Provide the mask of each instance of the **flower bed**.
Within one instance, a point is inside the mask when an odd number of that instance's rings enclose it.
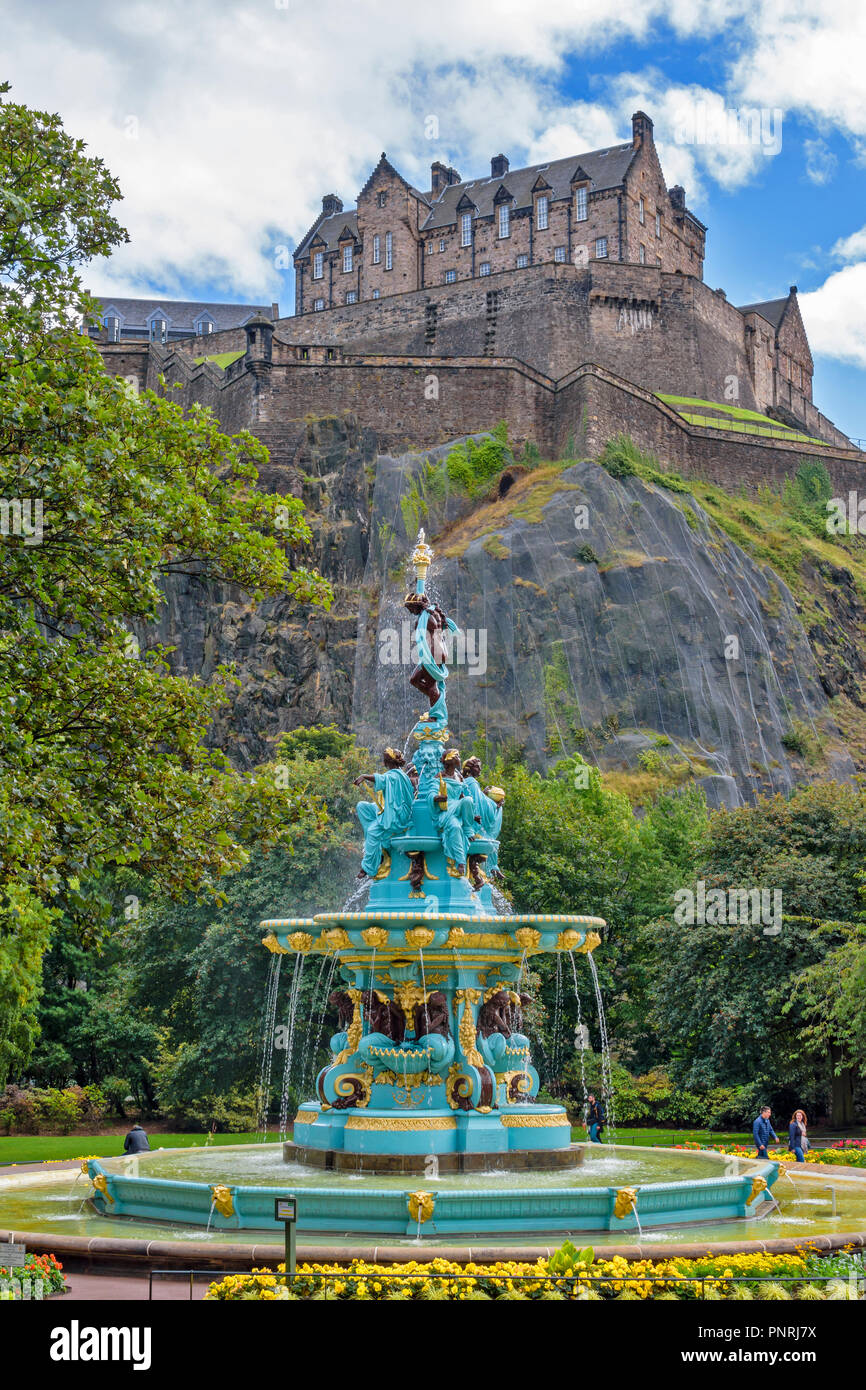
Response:
[[[866,1140],[858,1139],[847,1139],[834,1142],[826,1148],[807,1150],[805,1157],[807,1162],[812,1163],[866,1168]],[[693,1151],[708,1150],[746,1158],[755,1158],[755,1147],[736,1144],[704,1144],[688,1141],[673,1147]],[[769,1156],[782,1163],[795,1163],[795,1156],[783,1145],[777,1150],[771,1151]]]
[[[673,1258],[663,1261],[594,1258],[592,1250],[578,1251],[568,1242],[548,1260],[461,1265],[439,1258],[431,1262],[384,1265],[355,1260],[347,1267],[324,1264],[300,1264],[289,1290],[284,1279],[284,1266],[231,1275],[211,1285],[205,1298],[212,1301],[359,1300],[397,1300],[402,1301],[502,1299],[585,1300],[700,1299],[833,1300],[857,1297],[850,1275],[862,1276],[863,1269],[858,1257],[844,1254],[826,1263],[810,1251],[787,1255],[753,1253],[695,1259]]]
[[[53,1254],[38,1255],[30,1254],[25,1256],[24,1265],[12,1268],[0,1266],[0,1297],[13,1298],[15,1284],[21,1285],[25,1281],[30,1281],[32,1298],[44,1298],[51,1294],[63,1292],[66,1286],[62,1272],[62,1266]]]

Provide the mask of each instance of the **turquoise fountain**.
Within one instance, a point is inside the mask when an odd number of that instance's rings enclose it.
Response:
[[[230,1230],[274,1228],[274,1197],[296,1194],[299,1230],[405,1238],[646,1230],[653,1227],[711,1223],[754,1216],[767,1202],[778,1165],[706,1156],[686,1180],[617,1186],[592,1184],[591,1169],[623,1178],[646,1173],[646,1155],[594,1145],[585,1165],[563,1106],[538,1103],[539,1080],[522,1018],[529,998],[522,990],[526,961],[541,952],[589,953],[599,945],[603,919],[569,914],[510,915],[495,908],[492,882],[497,879],[504,791],[481,785],[479,759],[462,760],[449,731],[446,697],[449,635],[457,629],[426,589],[433,554],[421,531],[413,552],[414,586],[404,603],[415,619],[416,665],[409,684],[427,699],[403,750],[385,747],[382,770],[357,778],[373,795],[358,805],[365,845],[359,878],[370,885],[366,908],[262,922],[265,946],[276,955],[330,955],[338,985],[328,997],[339,1024],[330,1041],[330,1059],[316,1078],[316,1098],[300,1105],[283,1156],[284,1183],[255,1185],[257,1171],[273,1179],[272,1145],[257,1156],[213,1152],[201,1169],[212,1177],[216,1161],[236,1170],[236,1181],[198,1182],[158,1176],[161,1156],[85,1164],[94,1185],[90,1200],[100,1214]],[[303,962],[296,959],[293,1009]]]

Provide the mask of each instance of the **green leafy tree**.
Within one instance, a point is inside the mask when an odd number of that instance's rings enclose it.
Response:
[[[137,397],[104,371],[98,351],[76,328],[95,308],[80,287],[80,266],[126,239],[111,210],[120,190],[102,163],[65,132],[58,117],[0,99],[0,670],[0,1078],[30,1055],[35,1029],[34,1005],[41,958],[61,910],[74,917],[94,903],[104,870],[129,863],[168,891],[198,890],[245,861],[247,845],[276,843],[290,836],[294,810],[289,796],[266,776],[241,777],[205,741],[216,710],[225,699],[232,674],[220,669],[209,685],[171,676],[163,652],[147,637],[171,574],[238,584],[255,596],[282,591],[301,603],[329,604],[330,588],[298,558],[310,536],[300,501],[265,496],[257,490],[257,467],[267,453],[249,434],[225,437],[208,411],[182,408],[150,392]],[[278,503],[282,530],[274,534]]]

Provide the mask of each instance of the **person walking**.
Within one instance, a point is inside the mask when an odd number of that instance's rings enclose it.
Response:
[[[771,1139],[776,1143],[780,1141],[771,1124],[771,1106],[763,1106],[759,1114],[753,1122],[753,1135],[757,1152],[756,1157],[763,1159],[768,1159],[768,1145]]]
[[[807,1119],[805,1113],[801,1108],[794,1112],[789,1126],[788,1149],[794,1153],[798,1163],[805,1162],[805,1154],[808,1149],[809,1143],[807,1136]]]
[[[134,1154],[146,1151],[149,1151],[149,1142],[146,1133],[140,1125],[136,1123],[127,1134],[124,1141],[124,1154]]]
[[[588,1107],[586,1123],[591,1143],[601,1143],[600,1133],[604,1125],[605,1119],[604,1107],[601,1101],[596,1099],[594,1094],[590,1093],[587,1098]]]

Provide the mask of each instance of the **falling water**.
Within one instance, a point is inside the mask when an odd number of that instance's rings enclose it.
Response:
[[[305,957],[302,953],[295,956],[295,969],[291,985],[288,1011],[287,1028],[286,1058],[284,1068],[280,1113],[280,1141],[287,1139],[289,1095],[296,1017]]]
[[[326,957],[328,964],[328,969],[321,1001],[321,1008],[317,1025],[312,1035],[312,1045],[310,1049],[310,1058],[305,1060],[304,1073],[302,1077],[302,1088],[305,1095],[311,1091],[316,1078],[316,1060],[320,1045],[326,1016],[329,1006],[329,1000],[333,985],[333,980],[339,960],[337,953],[333,953]],[[306,1071],[307,1060],[312,1060],[312,1066],[309,1076]],[[313,1012],[311,1007],[311,1017]]]
[[[597,968],[591,952],[587,952],[587,957],[592,977],[597,1005],[601,1045],[602,1091],[606,1121],[610,1134],[609,1142],[616,1143],[616,1127],[612,1081],[610,1052],[604,1008]]]
[[[511,904],[500,888],[495,885],[491,884],[491,895],[493,905],[497,914],[501,916],[513,916],[514,912]]]
[[[298,1078],[301,1091],[306,1094],[308,1068],[311,1052],[315,1055],[315,1050],[318,1044],[318,1036],[311,1025],[321,1000],[321,989],[323,978],[327,972],[329,979],[333,971],[333,963],[336,955],[326,955],[322,956],[316,980],[310,997],[308,1013],[309,1026],[305,1029],[305,1043]],[[325,1008],[327,1005],[327,991],[325,997]]]
[[[352,911],[362,911],[364,907],[365,901],[369,895],[371,883],[371,879],[368,877],[357,883],[346,900],[341,911],[345,912]]]
[[[258,1094],[258,1117],[257,1128],[264,1143],[267,1138],[267,1120],[271,1082],[275,1034],[275,1020],[281,968],[282,955],[276,952],[271,958],[266,990],[262,1036],[262,1050]]]
[[[582,1008],[577,976],[577,964],[573,952],[569,952],[572,969],[577,1015],[577,1028],[580,1039],[579,1056],[581,1083],[584,1112],[585,1116],[588,1093],[585,1075],[585,1050],[583,1029]]]
[[[562,964],[561,953],[557,952],[555,959],[555,994],[552,1039],[552,1075],[551,1079],[554,1083],[558,1079],[562,1061],[562,1041],[561,1037],[562,1017]]]

